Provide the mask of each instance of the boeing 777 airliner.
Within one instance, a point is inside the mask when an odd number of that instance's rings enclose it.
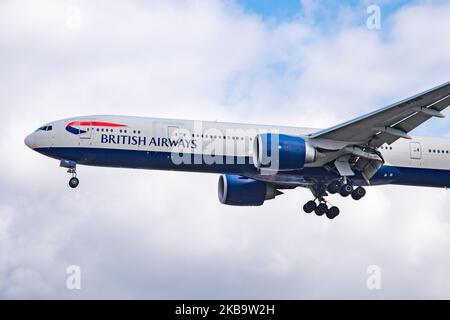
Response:
[[[303,187],[311,190],[314,200],[309,201],[303,206],[304,211],[333,219],[340,213],[337,207],[328,205],[326,197],[333,193],[359,200],[365,196],[367,190],[363,187],[389,184],[446,188],[450,187],[450,138],[438,137],[410,137],[409,132],[432,117],[444,118],[442,111],[450,105],[450,82],[342,124],[323,130],[304,128],[151,118],[116,116],[86,116],[51,122],[41,127],[25,139],[26,145],[39,153],[60,161],[60,166],[66,168],[72,176],[69,183],[71,189],[78,186],[77,165],[124,168],[188,171],[222,174],[219,179],[218,194],[221,204],[242,206],[257,206],[282,194],[281,190]]]

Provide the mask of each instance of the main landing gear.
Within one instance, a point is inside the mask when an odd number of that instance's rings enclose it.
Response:
[[[342,183],[340,181],[336,180],[331,183],[327,186],[327,189],[328,193],[333,194],[339,193],[342,197],[347,197],[350,195],[355,200],[359,200],[365,196],[366,194],[366,190],[362,187],[358,187],[354,188],[352,184],[348,182]]]
[[[328,207],[325,200],[322,198],[323,199],[319,199],[319,203],[317,205],[314,199],[314,201],[309,201],[304,205],[303,209],[306,213],[310,213],[315,212],[317,216],[321,216],[326,215],[328,219],[333,219],[337,217],[339,215],[340,211],[337,207],[334,206]]]
[[[333,219],[337,217],[340,212],[339,208],[333,206],[329,207],[324,197],[330,194],[339,194],[343,197],[347,197],[351,195],[354,200],[359,200],[366,195],[366,190],[362,187],[358,187],[354,188],[352,184],[348,180],[344,178],[343,180],[336,180],[327,185],[322,184],[318,185],[314,185],[310,187],[311,191],[315,197],[315,199],[307,202],[303,207],[303,209],[306,213],[310,213],[315,212],[316,215],[321,216],[326,215],[328,219]]]

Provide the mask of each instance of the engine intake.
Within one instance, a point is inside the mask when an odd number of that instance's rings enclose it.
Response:
[[[237,175],[229,175],[228,174],[220,176],[218,186],[218,193],[219,199],[222,204],[238,206],[260,206],[267,200],[273,199],[282,193],[271,185],[264,182]]]
[[[316,160],[317,154],[316,148],[302,138],[283,134],[278,134],[266,133],[266,134],[258,134],[254,140],[253,151],[253,163],[257,169],[267,168],[284,171],[303,169],[305,164],[313,162]]]

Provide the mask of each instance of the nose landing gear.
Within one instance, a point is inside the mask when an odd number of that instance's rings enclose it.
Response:
[[[69,186],[73,189],[77,188],[79,184],[80,183],[76,173],[76,168],[70,168],[69,170],[68,168],[68,173],[72,174],[72,178],[69,181]]]
[[[69,181],[69,186],[73,189],[77,188],[80,182],[78,178],[77,177],[77,172],[76,167],[77,163],[75,161],[67,160],[61,160],[60,167],[66,168],[68,169],[67,172],[72,175],[72,177]]]

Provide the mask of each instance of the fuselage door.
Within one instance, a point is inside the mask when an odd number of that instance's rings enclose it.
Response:
[[[91,139],[92,135],[92,131],[93,131],[91,122],[80,122],[77,127],[77,128],[79,131],[79,138],[82,139]]]
[[[175,140],[178,139],[179,127],[175,126],[169,126],[167,127],[168,131],[168,138],[171,139]]]
[[[422,151],[421,146],[419,142],[410,142],[410,155],[411,159],[413,159],[420,160],[422,155]]]

